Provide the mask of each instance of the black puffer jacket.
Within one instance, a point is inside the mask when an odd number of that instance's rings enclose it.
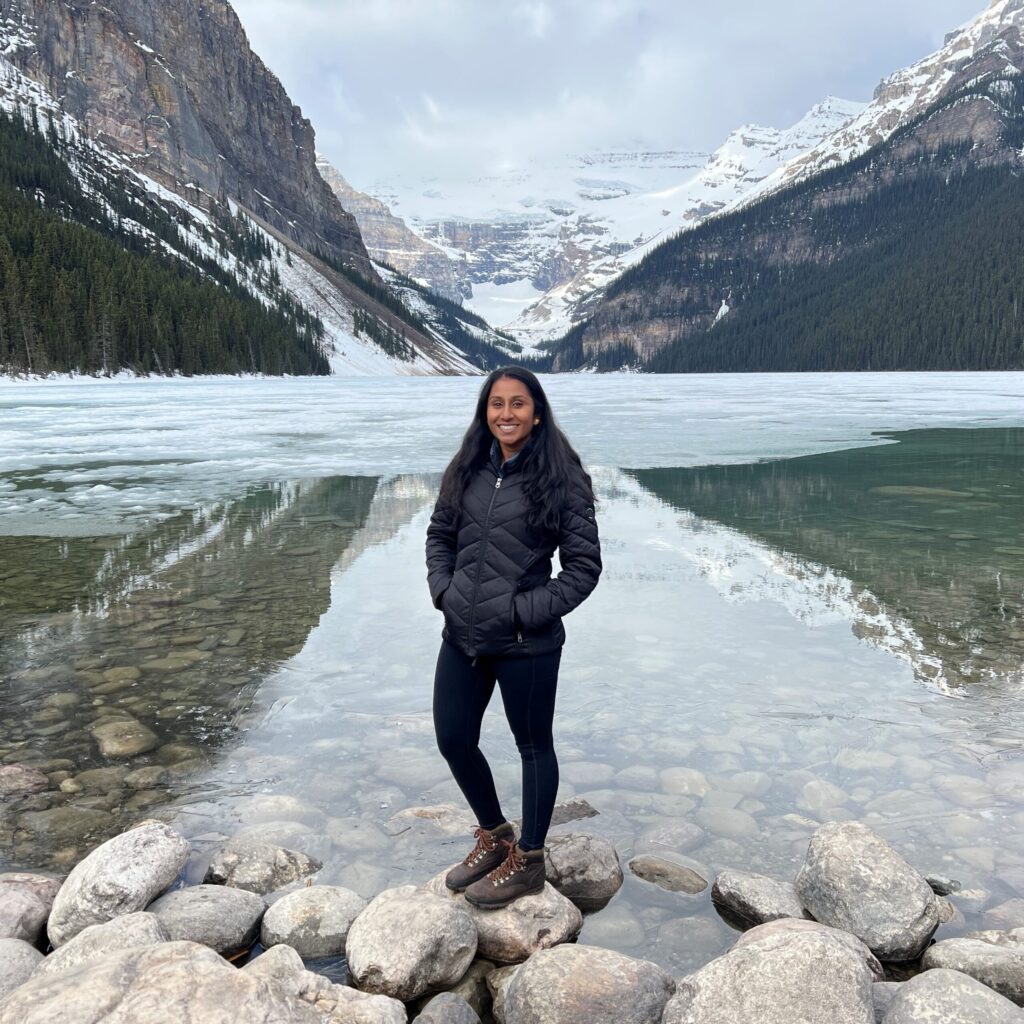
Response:
[[[444,637],[468,656],[523,656],[549,653],[561,647],[566,637],[560,618],[578,606],[596,586],[602,567],[595,513],[581,474],[569,483],[567,499],[557,533],[536,531],[527,524],[528,503],[523,489],[523,464],[530,456],[525,449],[519,457],[499,468],[491,460],[481,467],[467,485],[459,511],[436,505],[428,528],[426,548],[429,586],[433,604],[445,613]],[[552,579],[552,554],[558,550],[561,572]]]

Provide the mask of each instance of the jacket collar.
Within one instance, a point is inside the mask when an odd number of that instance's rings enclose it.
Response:
[[[535,439],[531,436],[523,447],[508,460],[502,461],[500,445],[496,438],[492,440],[490,452],[490,462],[499,475],[520,468],[534,445]]]

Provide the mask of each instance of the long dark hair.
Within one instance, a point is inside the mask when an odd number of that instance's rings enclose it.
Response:
[[[527,522],[536,529],[556,532],[572,476],[582,481],[588,501],[594,502],[591,478],[584,469],[579,456],[557,424],[546,395],[536,375],[524,367],[509,366],[491,371],[481,388],[473,419],[456,454],[446,469],[441,483],[440,500],[443,505],[458,509],[465,489],[474,472],[489,459],[493,437],[487,424],[487,406],[493,384],[500,378],[507,377],[518,381],[526,386],[534,403],[535,415],[540,421],[531,431],[530,449],[522,468],[525,494],[529,505]]]

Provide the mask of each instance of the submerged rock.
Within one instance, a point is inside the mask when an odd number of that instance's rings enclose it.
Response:
[[[235,838],[226,843],[214,857],[204,877],[206,883],[228,886],[260,894],[272,893],[290,883],[315,874],[322,866],[321,862],[302,853],[257,840]]]
[[[679,892],[694,895],[704,891],[708,885],[707,879],[687,864],[674,861],[668,852],[660,856],[650,855],[641,855],[633,858],[629,863],[629,869],[635,876],[670,892]]]
[[[16,763],[8,765],[0,765],[0,801],[7,800],[44,791],[49,788],[50,782],[47,776],[36,768]]]
[[[156,748],[159,744],[159,738],[147,727],[132,717],[105,719],[89,728],[99,747],[101,755],[110,758],[125,758],[132,757]]]

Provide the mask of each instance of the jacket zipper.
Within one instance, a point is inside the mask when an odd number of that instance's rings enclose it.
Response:
[[[480,576],[482,571],[484,557],[489,539],[490,521],[496,497],[502,482],[502,477],[499,470],[485,519],[483,538],[481,542],[481,548],[477,563],[477,568],[467,630],[467,646],[471,651],[475,651],[472,639],[473,631],[475,624],[475,610],[478,596]]]

